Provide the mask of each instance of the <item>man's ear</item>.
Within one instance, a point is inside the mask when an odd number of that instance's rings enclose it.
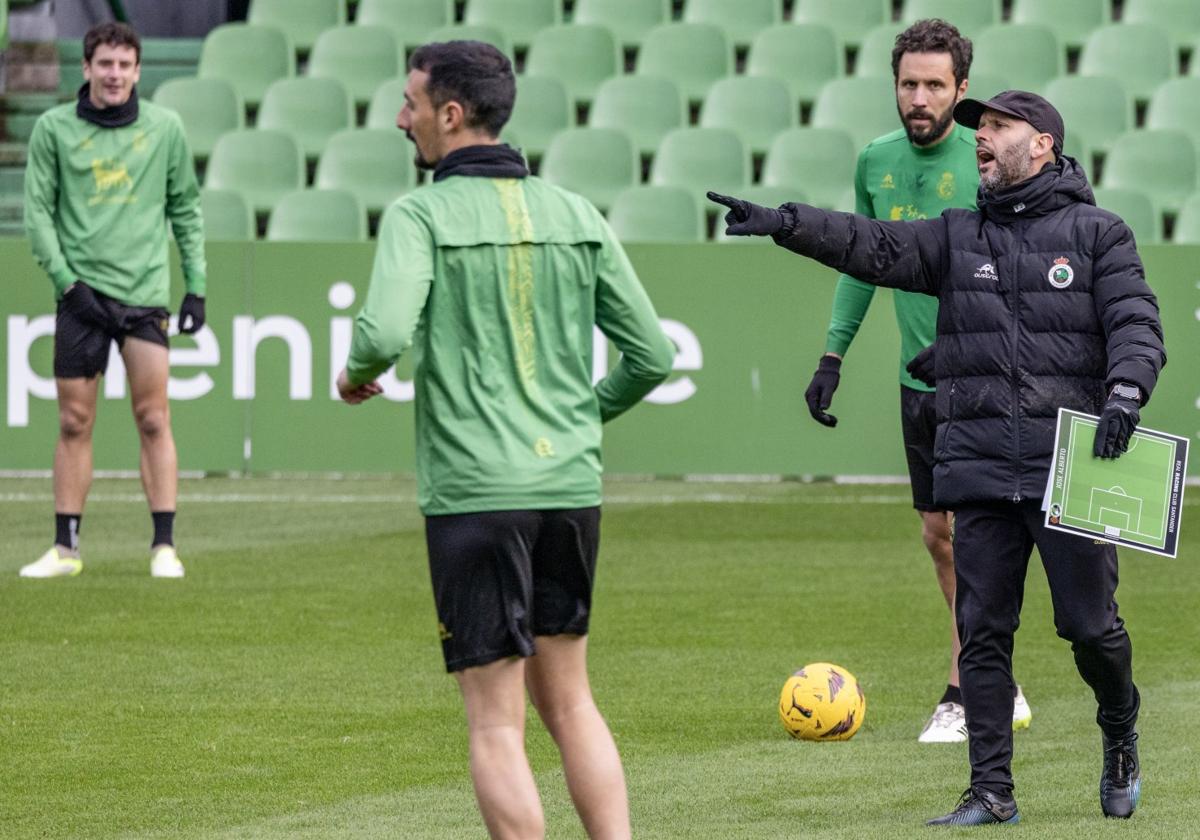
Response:
[[[450,100],[441,107],[438,119],[444,131],[451,132],[463,128],[465,115],[461,104],[454,100]]]
[[[1037,159],[1051,152],[1053,145],[1053,139],[1051,135],[1047,133],[1035,133],[1031,139],[1030,144],[1030,151],[1032,159]]]

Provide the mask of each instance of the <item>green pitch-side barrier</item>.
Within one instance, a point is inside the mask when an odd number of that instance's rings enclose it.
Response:
[[[809,417],[802,394],[821,355],[834,286],[832,271],[769,245],[710,244],[686,246],[638,246],[628,249],[678,350],[675,372],[647,403],[606,427],[605,464],[609,472],[655,474],[906,475],[898,421],[898,339],[889,291],[881,289],[845,363],[832,411],[841,420],[835,430],[818,425]],[[173,338],[171,387],[173,421],[182,469],[214,471],[405,471],[413,469],[411,372],[404,363],[384,380],[387,398],[352,408],[335,399],[332,382],[347,353],[352,319],[361,303],[372,261],[374,246],[256,243],[210,243],[208,325],[198,336]],[[3,422],[0,426],[0,470],[50,469],[58,416],[51,369],[53,309],[50,283],[35,265],[24,240],[0,240],[2,273]],[[1143,423],[1194,439],[1200,430],[1200,376],[1194,363],[1200,351],[1199,247],[1162,246],[1143,249],[1148,275],[1160,299],[1170,361]],[[123,378],[114,367],[104,382],[95,439],[97,469],[137,469],[137,441]],[[171,300],[176,307],[183,291],[177,279]],[[1188,473],[1200,476],[1200,459],[1192,459]]]

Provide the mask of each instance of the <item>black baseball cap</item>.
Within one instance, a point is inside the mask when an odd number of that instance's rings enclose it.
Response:
[[[953,116],[957,122],[971,129],[977,129],[984,110],[994,110],[1025,121],[1039,132],[1051,135],[1053,139],[1053,150],[1056,157],[1061,157],[1065,130],[1061,115],[1045,98],[1031,92],[1016,90],[1006,90],[985,101],[973,99],[962,99],[954,108]]]

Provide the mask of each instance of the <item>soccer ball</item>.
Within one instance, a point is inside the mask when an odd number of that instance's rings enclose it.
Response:
[[[780,697],[779,714],[784,727],[793,738],[814,741],[847,740],[857,732],[865,716],[866,702],[863,692],[856,678],[842,667],[828,663],[814,663],[801,668],[785,682]]]

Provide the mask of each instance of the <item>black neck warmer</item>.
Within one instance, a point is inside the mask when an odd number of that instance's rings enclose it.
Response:
[[[128,100],[122,105],[106,108],[97,108],[92,102],[89,96],[90,84],[86,81],[79,89],[76,113],[79,118],[104,128],[114,128],[126,126],[134,122],[138,117],[138,92],[135,84]]]
[[[446,155],[435,167],[433,177],[435,182],[454,175],[497,178],[525,178],[530,174],[521,153],[506,144],[497,145],[477,145],[460,148]]]

